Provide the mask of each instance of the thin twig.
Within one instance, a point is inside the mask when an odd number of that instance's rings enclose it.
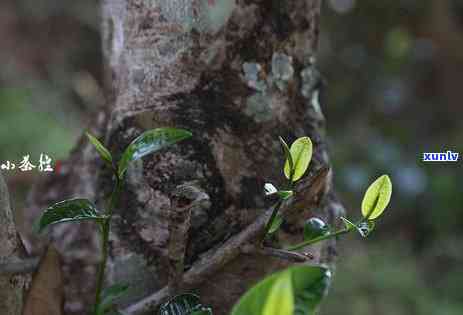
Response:
[[[39,258],[29,258],[25,259],[13,259],[0,262],[0,275],[3,274],[11,275],[14,274],[24,274],[33,273],[37,269],[39,262]]]
[[[265,229],[266,224],[271,216],[273,211],[273,206],[257,217],[254,222],[247,226],[244,230],[227,240],[222,246],[208,250],[182,277],[182,287],[186,289],[196,287],[202,283],[209,276],[215,273],[221,269],[228,263],[239,256],[243,246],[259,239]],[[300,182],[296,188],[296,195],[283,204],[281,211],[283,216],[287,214],[291,211],[299,211],[307,209],[314,205],[314,201],[325,188],[329,174],[329,168],[323,167],[312,176],[307,179]],[[155,293],[120,311],[123,315],[139,315],[154,309],[167,298],[171,291],[169,285],[167,285]]]
[[[300,249],[313,244],[317,243],[321,241],[340,236],[340,235],[348,233],[352,230],[348,228],[344,228],[346,229],[339,230],[335,232],[320,236],[298,244],[289,246],[286,248],[288,251],[292,251]]]
[[[306,262],[314,258],[311,254],[307,253],[292,252],[287,250],[268,247],[263,247],[252,244],[249,244],[242,246],[241,251],[244,254],[250,254],[250,255],[254,254],[258,255],[275,257],[292,262]]]

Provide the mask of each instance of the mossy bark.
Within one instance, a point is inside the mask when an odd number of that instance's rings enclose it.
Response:
[[[283,160],[278,135],[290,142],[301,136],[310,135],[314,144],[314,156],[311,169],[330,165],[324,135],[324,119],[318,99],[320,79],[315,56],[318,41],[321,0],[255,1],[235,0],[107,0],[102,2],[102,24],[107,96],[107,105],[95,119],[92,132],[102,138],[117,158],[128,143],[146,129],[169,126],[190,129],[194,134],[193,138],[160,154],[145,158],[128,170],[124,193],[113,223],[108,282],[127,281],[131,283],[131,294],[122,302],[127,305],[161,288],[168,282],[172,272],[169,262],[177,261],[168,248],[186,248],[181,264],[187,271],[206,251],[216,248],[248,226],[268,205],[262,194],[264,182],[284,185]],[[101,204],[110,191],[112,177],[83,137],[62,172],[32,192],[29,213],[31,217],[37,215],[39,209],[62,198],[74,196],[87,197]],[[81,314],[91,303],[98,244],[92,224],[82,224],[78,227],[68,225],[55,228],[50,235],[64,256],[68,280],[66,309],[68,313]],[[263,276],[289,264],[281,259],[246,255],[241,255],[217,272],[208,276],[201,285],[189,289],[200,294],[205,302],[213,306],[216,314],[225,314],[244,291]],[[315,214],[331,222],[343,210],[332,194],[331,175],[315,205],[288,219],[278,237],[281,242],[300,241],[303,220]],[[178,203],[176,188],[184,183],[196,188],[204,198],[192,208],[188,234],[183,238],[172,237],[172,212]],[[309,250],[315,255],[314,262],[330,263],[334,255],[333,241]],[[172,246],[173,239],[183,239],[185,246]],[[37,241],[30,241],[31,249],[36,247]],[[181,292],[181,285],[175,288]]]

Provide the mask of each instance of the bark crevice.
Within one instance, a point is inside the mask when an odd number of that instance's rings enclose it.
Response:
[[[25,250],[14,225],[12,212],[10,206],[9,195],[7,187],[2,175],[0,171],[0,260],[0,265],[14,261],[21,261],[25,256]],[[16,315],[20,314],[22,310],[25,290],[30,281],[30,276],[24,274],[8,273],[0,273],[0,309],[2,314],[7,315]]]

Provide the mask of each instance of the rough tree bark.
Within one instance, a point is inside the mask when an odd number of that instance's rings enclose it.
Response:
[[[24,257],[25,252],[14,225],[12,213],[10,207],[8,190],[0,171],[0,265],[6,261],[10,262],[18,261]],[[23,304],[23,295],[30,278],[24,275],[4,274],[0,274],[0,313],[6,315],[20,315]]]
[[[284,259],[268,257],[261,251],[240,243],[256,241],[260,234],[268,201],[264,200],[262,191],[264,182],[283,184],[282,166],[283,160],[278,135],[290,142],[303,134],[312,137],[315,150],[311,170],[319,170],[329,166],[323,130],[325,121],[318,101],[319,76],[315,56],[318,39],[321,0],[168,0],[103,0],[102,5],[102,26],[107,85],[107,105],[96,117],[92,129],[117,156],[129,142],[146,129],[169,126],[186,128],[194,133],[193,138],[160,154],[148,157],[129,169],[125,190],[112,227],[110,263],[107,282],[128,281],[131,285],[130,295],[122,303],[135,314],[145,313],[138,300],[164,288],[157,297],[176,293],[186,289],[200,294],[205,303],[213,306],[215,314],[224,314],[247,288],[265,275],[292,263]],[[27,212],[32,219],[46,206],[63,198],[77,196],[90,198],[100,204],[109,193],[111,175],[98,160],[95,151],[83,137],[60,173],[35,187],[31,194]],[[98,260],[98,242],[91,224],[57,226],[48,234],[64,257],[67,286],[66,311],[70,314],[83,314],[93,302],[95,266]],[[300,241],[303,220],[315,214],[331,222],[343,210],[332,193],[330,171],[320,188],[289,217],[278,237],[283,242]],[[330,263],[334,255],[333,241],[309,249],[314,256],[313,263]],[[29,238],[29,250],[37,250],[37,239]],[[183,226],[177,227],[178,214],[182,216]],[[243,247],[240,255],[230,247]],[[211,268],[201,265],[212,261],[215,265]],[[157,304],[156,295],[149,300]],[[181,283],[183,270],[187,271]]]

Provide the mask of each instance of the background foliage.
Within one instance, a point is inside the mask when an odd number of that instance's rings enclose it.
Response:
[[[370,315],[461,314],[463,307],[462,243],[463,239],[463,197],[461,164],[420,162],[422,152],[439,152],[449,150],[463,153],[463,134],[461,98],[461,74],[463,70],[463,6],[459,0],[407,0],[387,1],[325,0],[323,11],[319,63],[328,84],[323,94],[322,108],[327,119],[337,186],[350,214],[358,215],[362,195],[368,184],[380,174],[389,173],[395,187],[390,208],[373,234],[365,242],[353,234],[342,240],[339,247],[338,269],[330,296],[324,304],[321,314]],[[101,66],[98,11],[93,0],[83,0],[70,3],[51,0],[7,0],[0,3],[0,112],[0,161],[21,159],[26,153],[36,160],[41,152],[49,154],[55,161],[66,157],[84,126],[103,102],[101,88]],[[6,173],[15,204],[17,220],[21,222],[22,201],[35,176],[52,176],[36,172],[23,173],[11,171]]]

